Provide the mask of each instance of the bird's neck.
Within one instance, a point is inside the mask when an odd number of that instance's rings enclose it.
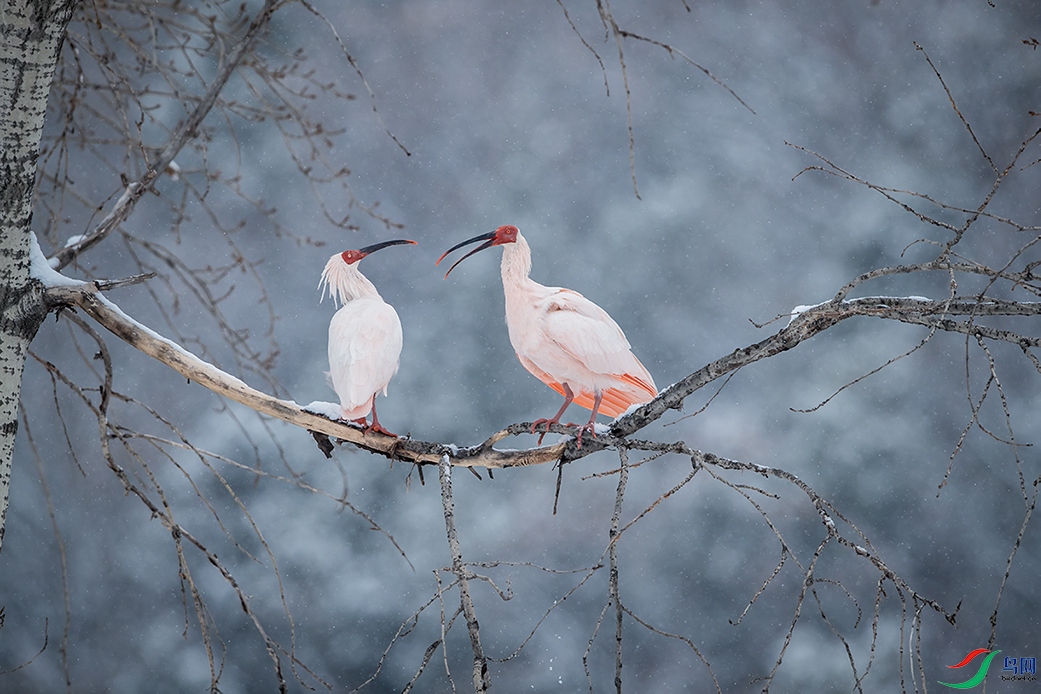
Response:
[[[531,269],[531,257],[530,248],[523,236],[518,233],[516,242],[503,245],[503,253],[501,265],[501,273],[504,286],[525,286],[535,283],[529,277]]]
[[[331,257],[323,272],[320,284],[320,288],[328,290],[329,294],[337,304],[343,304],[356,299],[370,297],[381,298],[375,287],[358,269],[356,264],[348,265],[338,253]]]

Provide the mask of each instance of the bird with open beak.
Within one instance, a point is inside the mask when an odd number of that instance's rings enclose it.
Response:
[[[484,242],[453,263],[444,278],[462,261],[480,251],[495,246],[503,246],[501,273],[505,296],[505,311],[510,340],[520,362],[527,370],[565,398],[563,405],[553,418],[536,420],[530,429],[533,434],[540,425],[546,425],[538,441],[539,445],[551,425],[557,423],[571,402],[592,411],[588,423],[578,426],[577,443],[580,448],[583,432],[588,431],[595,437],[595,422],[598,412],[616,418],[633,405],[648,402],[658,394],[652,376],[631,351],[629,342],[615,321],[601,308],[577,292],[564,288],[544,286],[530,279],[531,255],[529,245],[516,226],[504,225],[491,232],[473,237],[452,247],[439,258],[437,264],[453,251],[473,243]]]

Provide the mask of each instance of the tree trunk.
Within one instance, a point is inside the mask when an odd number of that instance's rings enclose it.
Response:
[[[0,544],[2,548],[11,474],[11,465],[17,424],[22,373],[28,347],[46,313],[41,284],[30,279],[30,237],[34,183],[47,100],[66,28],[73,9],[74,0],[5,0],[5,8],[0,14],[0,141]]]

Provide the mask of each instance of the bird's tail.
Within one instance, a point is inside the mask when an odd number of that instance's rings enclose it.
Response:
[[[606,388],[602,390],[602,398],[599,412],[611,417],[617,417],[622,414],[633,405],[648,402],[657,396],[657,391],[653,383],[649,383],[641,378],[630,374],[622,374],[615,377],[624,384],[619,387]],[[595,394],[583,391],[575,394],[573,402],[581,407],[591,411],[595,401]],[[565,395],[563,385],[552,380],[544,382],[561,395]]]

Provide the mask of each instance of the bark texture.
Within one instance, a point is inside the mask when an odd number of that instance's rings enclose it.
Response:
[[[5,3],[0,15],[0,549],[3,543],[4,525],[8,504],[13,450],[17,424],[22,375],[27,349],[46,313],[41,284],[30,279],[30,229],[36,168],[47,100],[64,35],[74,3],[70,0],[12,0]]]

